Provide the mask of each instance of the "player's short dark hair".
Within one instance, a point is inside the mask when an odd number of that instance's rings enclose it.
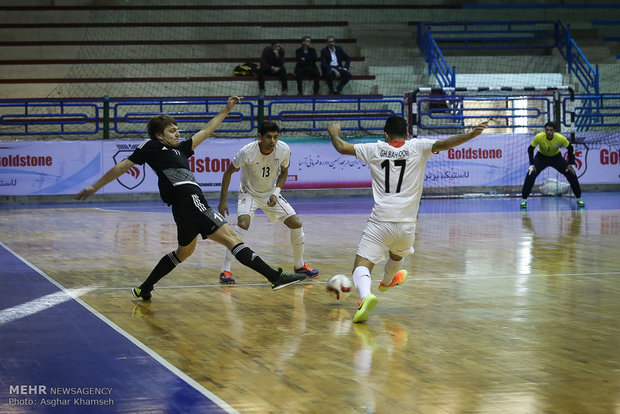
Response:
[[[385,122],[384,131],[388,136],[393,137],[393,136],[400,137],[407,137],[407,125],[406,121],[403,117],[395,115],[391,115]]]
[[[548,121],[550,122],[545,123],[544,126],[545,128],[549,126],[550,127],[551,127],[555,130],[557,130],[556,126],[554,122]]]
[[[151,139],[157,140],[156,135],[164,132],[167,127],[171,125],[177,125],[177,122],[175,118],[169,115],[165,114],[161,114],[153,117],[148,121],[147,128],[148,133]]]
[[[306,39],[311,40],[311,36],[307,35],[306,35],[302,37],[301,38],[301,42],[305,41]]]
[[[280,132],[280,128],[279,127],[275,122],[271,121],[264,121],[259,127],[258,132],[261,136],[267,132]]]

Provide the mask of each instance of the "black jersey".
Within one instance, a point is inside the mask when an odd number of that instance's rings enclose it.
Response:
[[[202,194],[202,190],[196,180],[194,175],[189,168],[188,158],[194,154],[191,139],[182,141],[177,148],[168,147],[158,141],[151,139],[147,139],[127,158],[131,161],[141,165],[146,162],[154,171],[158,177],[158,184],[160,195],[163,201],[169,205],[171,205],[180,198],[185,195],[192,194]]]

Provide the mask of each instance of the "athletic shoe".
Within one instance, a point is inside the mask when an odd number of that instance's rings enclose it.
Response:
[[[522,200],[520,204],[520,208],[523,209],[527,208],[527,200]]]
[[[577,205],[580,209],[581,208],[585,207],[585,203],[580,199],[578,199],[577,201]]]
[[[368,320],[369,316],[369,312],[377,305],[378,301],[377,297],[373,294],[369,294],[364,300],[358,303],[358,309],[354,315],[353,320],[354,323],[364,322]]]
[[[272,290],[276,291],[285,287],[299,282],[307,278],[306,274],[298,274],[282,273],[282,269],[278,269],[279,277],[275,282],[271,282],[272,286]]]
[[[228,271],[223,271],[220,273],[219,280],[220,278],[220,283],[225,284],[235,284],[236,282],[234,278],[232,273]]]
[[[384,285],[382,281],[380,281],[379,286],[379,290],[382,291],[386,291],[391,288],[402,284],[406,281],[408,274],[409,273],[405,270],[400,270],[400,271],[396,273],[391,282],[389,285]]]
[[[314,278],[318,276],[319,275],[319,271],[317,269],[311,268],[309,265],[305,264],[302,267],[298,268],[294,268],[294,273],[299,274],[304,274],[309,278]]]
[[[146,301],[149,301],[151,298],[151,291],[147,291],[143,289],[136,287],[131,290],[132,294],[135,298],[141,298]]]

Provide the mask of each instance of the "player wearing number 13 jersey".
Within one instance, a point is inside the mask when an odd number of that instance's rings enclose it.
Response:
[[[384,275],[379,284],[379,291],[385,291],[404,282],[407,277],[407,271],[401,268],[404,257],[413,253],[417,215],[422,192],[426,162],[434,152],[446,150],[463,143],[479,135],[486,128],[486,123],[480,124],[471,132],[454,136],[443,140],[415,139],[407,141],[407,123],[401,116],[391,116],[386,121],[384,128],[385,142],[350,144],[340,138],[340,124],[333,124],[328,129],[332,143],[338,152],[347,155],[353,155],[369,165],[371,172],[374,203],[373,210],[362,235],[356,255],[352,277],[354,284],[360,295],[359,307],[353,318],[353,322],[363,322],[368,320],[370,310],[374,308],[379,300],[371,292],[371,273],[374,265],[385,258],[386,247],[389,253],[384,269]]]
[[[172,207],[173,216],[177,226],[178,248],[162,257],[146,280],[138,287],[131,289],[134,297],[149,301],[154,285],[194,252],[199,234],[203,239],[208,238],[227,247],[241,263],[260,273],[271,282],[273,291],[307,278],[302,274],[289,274],[272,268],[250,249],[242,241],[232,230],[222,216],[210,207],[204,198],[201,189],[189,167],[188,158],[194,154],[194,149],[213,133],[240,100],[240,97],[232,96],[221,111],[188,140],[180,141],[178,123],[173,117],[163,114],[151,118],[147,125],[150,138],[138,147],[130,156],[113,167],[92,185],[84,188],[76,195],[76,199],[83,200],[89,197],[105,185],[131,170],[135,164],[148,164],[158,176],[158,184],[162,200]]]
[[[237,206],[237,225],[234,230],[242,239],[245,235],[257,209],[261,209],[271,222],[282,221],[290,230],[290,242],[292,247],[294,259],[294,272],[303,274],[311,278],[317,277],[320,272],[303,262],[304,242],[305,238],[301,220],[286,199],[280,195],[281,190],[286,182],[290,160],[290,149],[287,144],[279,140],[279,127],[275,122],[265,121],[258,129],[259,140],[246,145],[238,151],[223,175],[220,198],[218,209],[221,215],[228,215],[227,194],[232,174],[241,170],[241,182]],[[226,284],[234,284],[235,280],[231,271],[232,257],[231,253],[227,251],[224,263],[221,269],[220,282]]]

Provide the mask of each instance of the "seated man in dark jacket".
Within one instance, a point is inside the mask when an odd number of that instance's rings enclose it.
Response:
[[[302,47],[296,49],[296,61],[295,74],[297,82],[298,95],[303,95],[303,78],[308,77],[314,81],[313,94],[318,94],[320,85],[319,82],[320,78],[320,74],[316,64],[318,57],[315,49],[310,46],[311,40],[311,36],[304,36],[301,40]]]
[[[321,50],[321,66],[323,75],[326,79],[329,88],[330,94],[340,94],[344,86],[348,83],[352,76],[349,69],[351,59],[340,46],[335,46],[335,40],[333,36],[327,36],[327,46]],[[340,78],[340,82],[334,91],[333,84],[334,78]]]
[[[258,73],[259,89],[261,94],[264,94],[265,88],[265,76],[276,76],[280,78],[282,89],[282,94],[287,95],[287,73],[284,66],[285,56],[285,50],[280,45],[279,41],[274,40],[269,47],[266,47],[263,51],[261,56],[260,67]]]

